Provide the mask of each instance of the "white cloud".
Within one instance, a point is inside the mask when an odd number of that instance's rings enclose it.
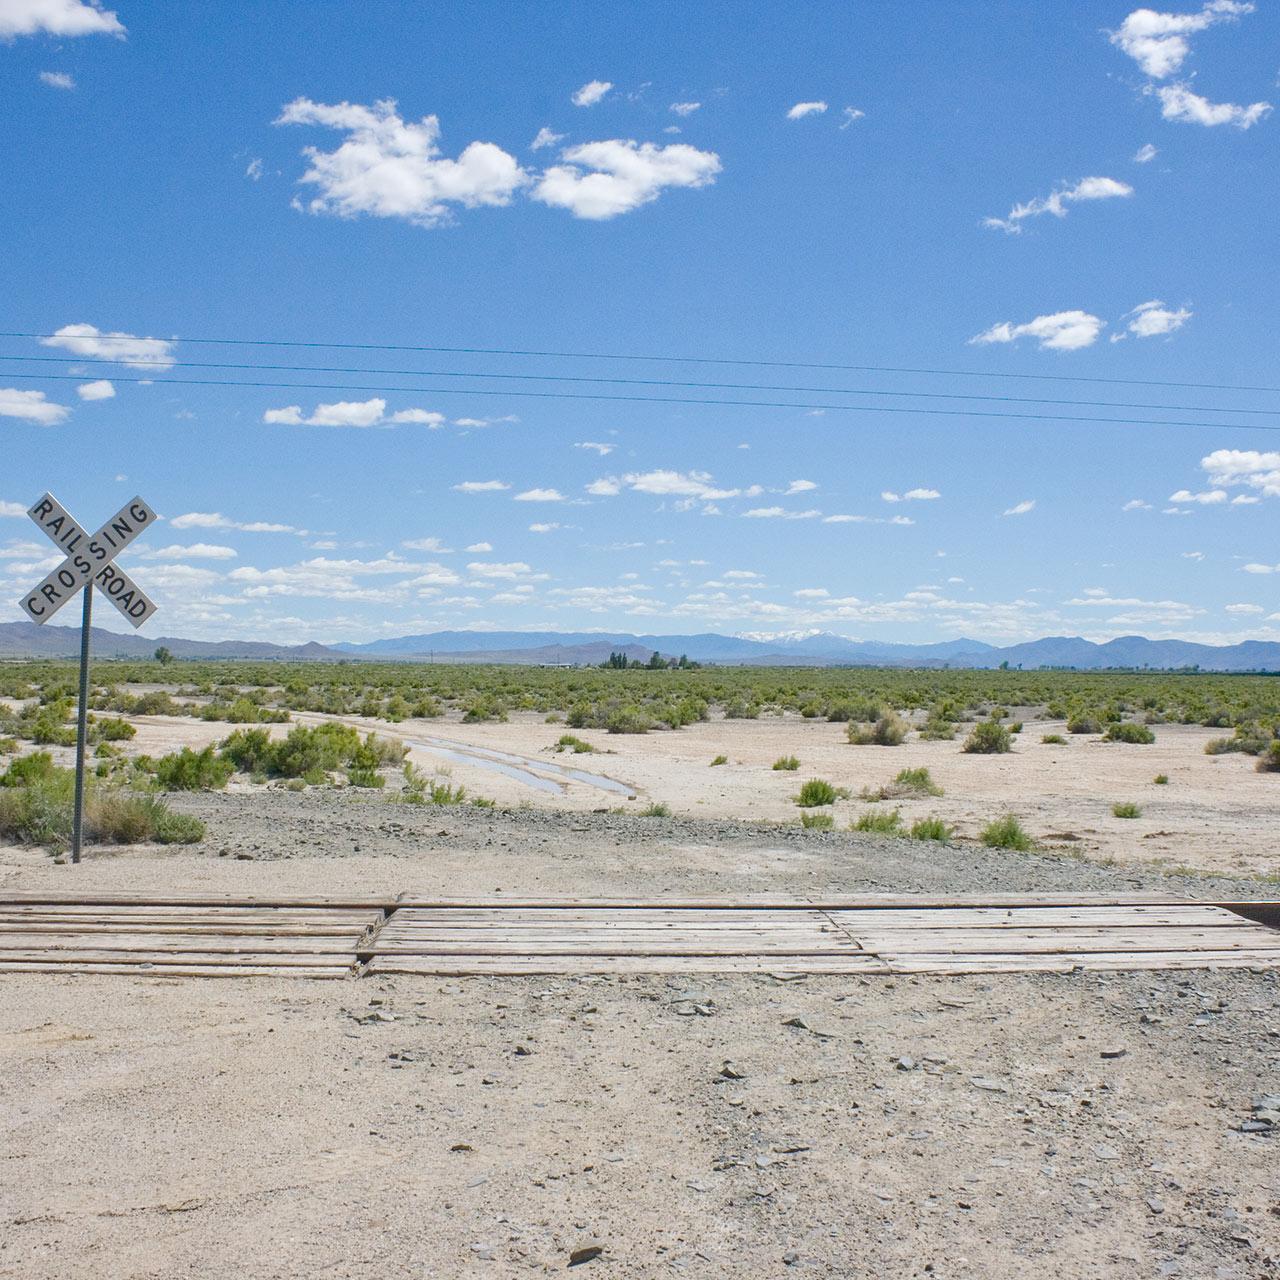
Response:
[[[1036,500],[1024,500],[1003,511],[1002,516],[1020,516],[1029,513],[1036,507]]]
[[[43,71],[39,73],[39,80],[49,87],[67,91],[74,90],[76,86],[73,77],[65,72]],[[0,6],[1,11],[4,6]]]
[[[738,496],[741,491],[737,489],[724,489],[715,486],[713,479],[708,473],[695,471],[684,473],[661,469],[642,473],[631,473],[624,476],[621,481],[634,491],[652,495],[686,497],[711,502]]]
[[[387,421],[396,424],[415,424],[427,426],[431,429],[436,429],[443,425],[445,419],[443,414],[418,408],[411,408],[393,413]]]
[[[892,503],[903,501],[927,501],[939,499],[941,495],[938,490],[930,488],[914,488],[902,494],[886,490],[881,493],[882,500]]]
[[[1024,336],[1036,338],[1041,349],[1067,351],[1080,349],[1093,345],[1106,323],[1092,314],[1079,310],[1071,310],[1039,316],[1028,322],[1016,325],[1006,322],[999,323],[969,340],[974,344],[1011,343]]]
[[[264,164],[262,158],[252,158],[245,170],[245,176],[256,182],[260,180],[264,173]]]
[[[828,110],[828,104],[824,101],[808,101],[795,103],[786,113],[786,118],[790,120],[798,120],[814,114],[822,114]]]
[[[83,401],[95,401],[112,398],[116,395],[115,388],[110,380],[97,380],[82,384],[77,387],[77,393]]]
[[[1243,486],[1257,490],[1265,497],[1280,497],[1280,451],[1232,450],[1225,449],[1215,451],[1201,459],[1201,465],[1213,487]]]
[[[1239,3],[1234,0],[1211,0],[1198,13],[1186,14],[1159,13],[1145,8],[1135,10],[1128,15],[1118,30],[1110,33],[1110,42],[1134,60],[1145,74],[1154,79],[1162,79],[1179,71],[1191,50],[1187,37],[1218,23],[1230,21],[1254,11],[1253,3]]]
[[[585,486],[586,491],[592,495],[605,497],[617,495],[621,490],[621,481],[612,477],[603,477],[592,482]]]
[[[19,503],[4,500],[0,500],[0,518],[17,518],[26,516],[28,509]]]
[[[407,549],[425,551],[440,554],[452,554],[452,549],[445,546],[439,537],[432,536],[423,538],[405,540],[400,544]],[[475,550],[475,547],[469,547],[468,550]]]
[[[521,420],[514,414],[504,415],[504,416],[488,418],[462,417],[454,419],[454,425],[468,429],[477,428],[485,428],[496,424],[517,423]]]
[[[1255,604],[1243,603],[1236,603],[1225,606],[1225,612],[1229,614],[1238,615],[1256,615],[1264,612],[1264,608]]]
[[[789,496],[809,491],[815,490],[819,487],[816,482],[803,479],[791,480],[788,487],[785,491],[785,495]]]
[[[852,523],[882,523],[878,518],[861,515],[845,514],[835,514],[823,517],[823,523],[835,524]]]
[[[563,526],[557,522],[537,522],[529,525],[529,531],[540,534],[546,533],[560,529]]]
[[[1205,553],[1198,551],[1182,552],[1180,557],[1201,563],[1205,558]]]
[[[510,484],[497,480],[488,481],[466,481],[451,486],[455,491],[463,493],[472,493],[491,492],[507,490],[511,488]]]
[[[1262,500],[1256,496],[1240,494],[1231,499],[1231,505],[1235,506],[1252,505],[1256,505]]]
[[[792,593],[794,597],[801,599],[824,599],[829,597],[829,591],[823,588],[805,588],[796,590]]]
[[[467,565],[467,570],[476,577],[484,579],[509,580],[532,577],[544,579],[546,575],[535,575],[530,565],[524,562],[493,563],[489,562],[472,562]]]
[[[533,198],[550,206],[564,208],[580,219],[606,220],[656,200],[665,188],[699,188],[711,183],[722,168],[718,155],[678,143],[666,146],[617,139],[583,144],[565,149],[560,156],[564,163],[547,168],[532,191]]]
[[[139,558],[151,560],[181,560],[192,559],[223,560],[236,558],[238,553],[231,547],[217,544],[198,543],[189,545],[173,544],[165,547],[147,550],[138,553]]]
[[[593,80],[586,83],[573,93],[571,100],[576,107],[590,107],[600,102],[609,92],[613,87],[612,82]]]
[[[529,149],[535,151],[556,145],[563,140],[566,135],[553,132],[550,128],[543,126],[539,131],[531,143]]]
[[[1139,305],[1127,314],[1126,318],[1132,317],[1127,330],[1140,338],[1165,335],[1180,329],[1193,314],[1188,308],[1181,308],[1175,311],[1167,308],[1161,300],[1153,300]]]
[[[125,35],[125,29],[114,12],[103,9],[96,0],[19,0],[4,0],[0,5],[0,39],[44,33],[54,36],[71,37],[96,34]]]
[[[1224,489],[1216,489],[1194,493],[1186,489],[1182,489],[1169,496],[1168,501],[1172,503],[1193,503],[1203,505],[1218,505],[1227,501],[1228,495]]]
[[[857,121],[865,117],[865,112],[857,108],[850,106],[846,106],[842,112],[842,122],[839,126],[840,131],[848,128]]]
[[[1273,565],[1261,563],[1251,562],[1242,566],[1242,571],[1252,574],[1265,575],[1280,572],[1280,564]]]
[[[564,496],[557,490],[553,488],[532,488],[515,495],[512,500],[526,502],[564,502]]]
[[[364,429],[397,424],[415,424],[437,429],[446,422],[443,414],[416,408],[409,408],[386,415],[386,399],[376,397],[364,402],[339,402],[318,404],[310,416],[304,417],[300,406],[292,405],[264,411],[263,422],[269,424],[360,428]]]
[[[588,441],[574,443],[575,448],[593,451],[603,457],[614,451],[616,446],[612,444]]]
[[[820,510],[812,509],[793,512],[779,506],[756,508],[750,509],[744,513],[744,518],[763,519],[777,518],[791,520],[803,520],[819,518],[821,514]]]
[[[486,541],[482,541],[468,545],[465,549],[467,552],[480,554],[492,552],[493,548],[492,544]]]
[[[1021,224],[1025,219],[1039,216],[1047,213],[1059,218],[1065,218],[1070,204],[1099,200],[1130,197],[1134,189],[1126,183],[1107,177],[1092,176],[1082,179],[1073,186],[1058,187],[1047,197],[1033,199],[1025,203],[1015,204],[1005,219],[990,217],[984,219],[983,225],[1015,234],[1022,232]]]
[[[1143,145],[1134,155],[1132,159],[1134,163],[1143,164],[1148,163],[1155,158],[1158,153],[1157,147],[1149,143]]]
[[[62,327],[51,336],[40,340],[42,345],[61,348],[83,357],[111,360],[130,367],[147,369],[170,367],[176,362],[172,352],[176,340],[144,338],[116,331],[106,333],[89,324],[70,324]]]
[[[1132,499],[1125,503],[1121,509],[1126,512],[1137,510],[1151,510],[1153,505],[1140,499]]]
[[[1156,91],[1161,103],[1161,113],[1164,119],[1176,122],[1197,124],[1208,127],[1226,124],[1243,130],[1251,127],[1267,116],[1272,110],[1271,104],[1262,100],[1246,106],[1230,103],[1215,103],[1193,92],[1184,83],[1158,87]]]
[[[44,392],[36,390],[23,390],[0,387],[0,417],[12,417],[34,422],[43,426],[55,425],[64,421],[70,412],[70,408],[47,400]]]
[[[702,104],[699,102],[680,102],[671,104],[670,111],[682,117],[687,117],[699,110]]]
[[[220,529],[233,529],[246,532],[295,533],[301,534],[306,532],[289,525],[262,521],[242,522],[232,520],[219,513],[190,512],[173,518],[169,523],[173,529],[203,528]]]
[[[394,99],[379,100],[370,107],[345,102],[329,106],[300,97],[284,107],[275,124],[320,125],[349,134],[331,153],[309,146],[302,151],[311,165],[299,181],[316,187],[320,193],[305,206],[311,213],[353,218],[362,214],[402,219],[421,227],[436,227],[452,219],[452,207],[506,206],[528,177],[513,157],[491,142],[471,142],[456,159],[441,156],[439,118],[431,114],[414,123],[400,118]]]

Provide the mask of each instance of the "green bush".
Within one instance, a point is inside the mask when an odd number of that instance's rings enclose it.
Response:
[[[645,817],[653,817],[666,818],[671,816],[671,810],[667,804],[660,802],[655,802],[650,804],[640,811],[640,816]]]
[[[210,745],[199,752],[184,747],[181,751],[164,756],[155,762],[156,783],[165,791],[223,790],[234,771],[234,762],[216,756],[214,747]]]
[[[974,754],[997,754],[1010,752],[1012,747],[1009,731],[997,721],[984,721],[976,724],[962,747],[962,752]]]
[[[93,721],[91,735],[95,740],[106,741],[121,741],[130,740],[136,736],[136,728],[128,722],[119,718],[108,717]]]
[[[0,736],[0,754],[12,754],[17,752],[19,745],[17,739],[7,736]]]
[[[1153,780],[1156,785],[1166,785],[1169,783],[1169,779],[1168,775],[1161,773],[1162,774],[1157,774]]]
[[[605,729],[611,734],[644,734],[653,728],[653,720],[636,705],[624,705],[613,710],[605,720]]]
[[[273,745],[268,731],[264,729],[241,729],[233,732],[220,745],[221,754],[232,762],[238,770],[252,774],[269,772],[273,764]]]
[[[711,767],[726,765],[728,762],[728,757],[722,754],[716,756],[711,762]]]
[[[886,835],[901,835],[901,813],[897,810],[869,810],[859,816],[853,824],[850,829],[861,832]]]
[[[4,773],[0,775],[0,787],[17,787],[52,778],[57,771],[50,752],[37,751],[12,760]]]
[[[951,839],[953,833],[951,827],[942,819],[938,817],[926,817],[917,820],[911,825],[910,836],[915,839],[945,842]]]
[[[589,753],[595,753],[596,747],[572,734],[566,734],[560,736],[555,747],[555,751],[571,750],[574,754]]]
[[[792,755],[780,757],[771,765],[772,770],[777,771],[788,771],[793,772],[798,770],[800,766],[800,762],[796,756]]]
[[[1088,715],[1079,714],[1070,717],[1067,723],[1067,731],[1071,734],[1096,734],[1101,732],[1101,725],[1098,719]]]
[[[1034,842],[1013,814],[1009,814],[993,821],[980,834],[980,842],[987,847],[1027,852],[1034,848]]]
[[[1042,743],[1048,745],[1067,745],[1067,739],[1060,734],[1054,733],[1050,733],[1042,736]]]
[[[894,785],[902,789],[904,793],[919,795],[938,796],[943,794],[942,789],[936,785],[927,766],[915,768],[905,768],[896,775]]]
[[[1141,817],[1142,809],[1134,802],[1118,802],[1112,805],[1112,813],[1114,817],[1122,819],[1136,819]]]
[[[1155,740],[1155,736],[1149,727],[1144,724],[1133,722],[1116,722],[1110,724],[1103,736],[1105,741],[1138,744],[1152,744]]]
[[[909,731],[909,725],[893,711],[889,711],[882,715],[872,724],[849,722],[846,732],[848,741],[854,745],[867,745],[896,746],[901,745]]]
[[[810,779],[803,784],[795,801],[797,805],[804,808],[821,806],[834,804],[838,797],[837,789],[829,782],[819,779]]]
[[[803,828],[809,829],[830,830],[834,825],[834,816],[828,813],[805,811],[800,816],[800,821]]]
[[[1274,739],[1259,757],[1255,766],[1257,772],[1280,773],[1280,739]]]

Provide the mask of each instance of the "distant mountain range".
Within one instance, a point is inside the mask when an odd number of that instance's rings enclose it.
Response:
[[[644,662],[655,651],[667,657],[685,656],[703,663],[759,665],[872,666],[994,668],[1006,663],[1014,668],[1133,669],[1199,669],[1207,671],[1280,672],[1280,642],[1249,641],[1222,647],[1128,635],[1100,644],[1077,637],[1049,637],[1002,648],[968,638],[918,645],[853,640],[829,633],[650,635],[596,633],[443,631],[354,644],[284,646],[263,642],[233,640],[213,642],[167,637],[148,639],[94,629],[92,639],[95,657],[145,658],[163,644],[177,658],[242,658],[268,660],[396,660],[555,665],[595,664],[620,651]],[[0,658],[76,656],[79,650],[79,629],[16,622],[0,625]]]

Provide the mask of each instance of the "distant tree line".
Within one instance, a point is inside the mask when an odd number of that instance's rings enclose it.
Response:
[[[640,669],[649,670],[695,670],[700,668],[701,664],[690,660],[684,653],[677,658],[664,658],[656,650],[651,654],[647,662],[634,658],[629,659],[624,652],[616,651],[611,653],[608,659],[599,665],[601,669],[616,670]]]

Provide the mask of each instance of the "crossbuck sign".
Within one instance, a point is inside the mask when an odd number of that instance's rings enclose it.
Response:
[[[153,602],[113,561],[137,536],[157,520],[156,514],[141,497],[135,497],[90,537],[58,501],[46,492],[27,513],[59,549],[67,553],[67,558],[19,602],[32,621],[42,625],[91,581],[136,629],[157,611]]]
[[[79,863],[83,837],[85,759],[88,725],[89,665],[93,590],[95,585],[136,629],[154,614],[157,607],[114,561],[158,516],[141,497],[133,498],[91,537],[52,495],[45,493],[29,510],[28,515],[67,557],[34,589],[18,602],[34,623],[43,624],[77,594],[83,592],[75,787],[72,838],[72,862]]]

